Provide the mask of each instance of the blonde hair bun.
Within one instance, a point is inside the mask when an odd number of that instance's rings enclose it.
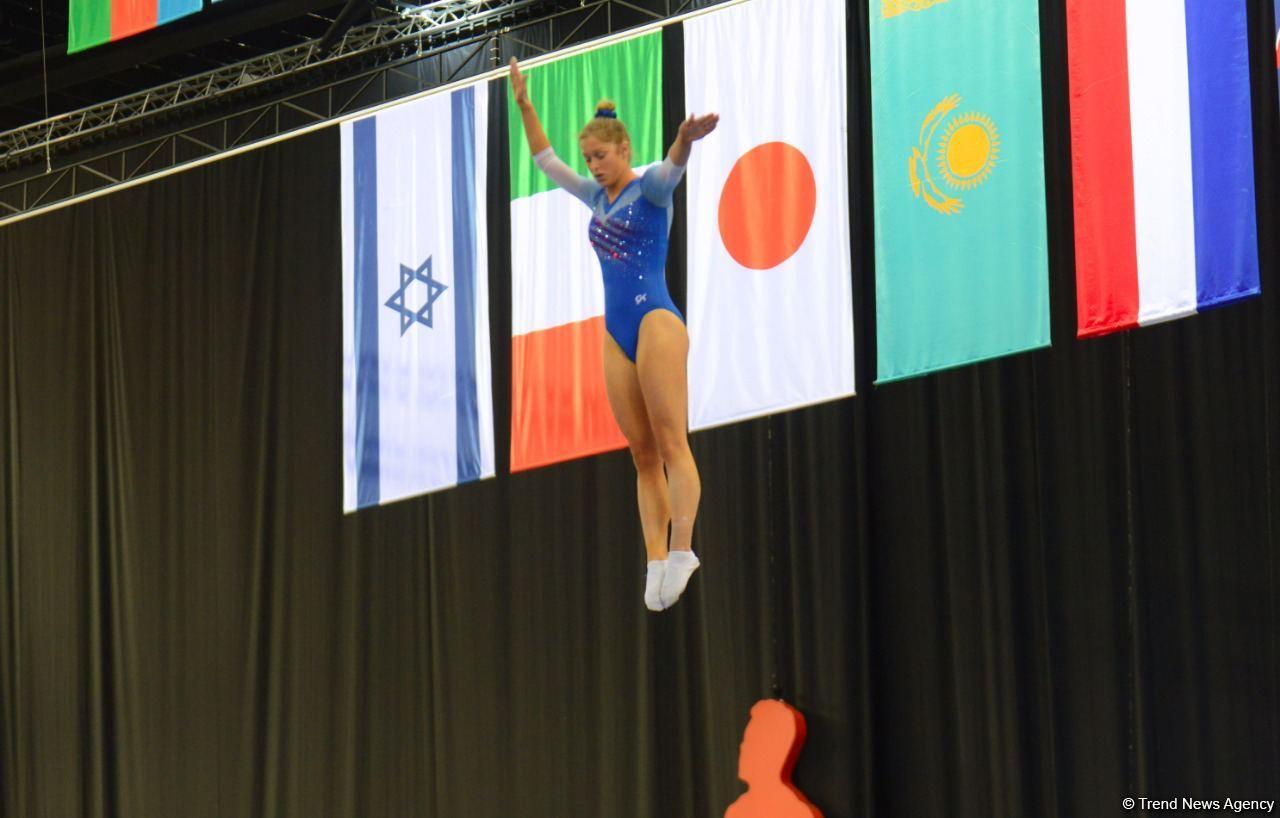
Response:
[[[617,117],[617,106],[612,100],[602,99],[597,103],[596,110],[592,117],[579,133],[580,140],[590,136],[606,142],[619,144],[629,142],[629,137],[626,127]]]

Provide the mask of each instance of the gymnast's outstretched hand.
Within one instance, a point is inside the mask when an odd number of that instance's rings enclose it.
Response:
[[[516,104],[521,113],[522,122],[531,153],[535,156],[550,145],[528,93],[527,79],[520,71],[516,57],[512,57],[509,62],[509,81]]]
[[[691,114],[680,126],[677,136],[670,149],[668,155],[673,163],[682,167],[686,165],[689,159],[693,142],[701,139],[713,131],[717,126],[719,119],[718,114],[713,113],[700,117]]]
[[[691,143],[704,137],[716,129],[719,119],[718,114],[713,113],[700,117],[691,114],[680,126],[678,136]]]
[[[513,56],[509,62],[509,78],[514,97],[517,104],[522,109],[531,104],[527,88],[527,80],[521,72],[519,68],[517,59]]]

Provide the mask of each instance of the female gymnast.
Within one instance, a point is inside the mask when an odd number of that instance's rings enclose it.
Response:
[[[556,156],[542,127],[516,60],[512,58],[509,72],[512,91],[521,113],[527,142],[538,167],[558,185],[582,201],[592,212],[587,235],[600,261],[604,284],[606,333],[603,354],[606,388],[613,414],[627,440],[637,472],[638,504],[648,561],[644,600],[649,610],[660,611],[675,604],[700,563],[690,544],[700,493],[700,480],[687,438],[687,360],[689,341],[683,318],[669,296],[664,276],[672,211],[672,195],[683,174],[693,143],[710,133],[719,122],[716,114],[685,119],[664,161],[638,176],[631,167],[631,146],[625,125],[618,119],[614,104],[605,99],[579,135],[579,146],[592,177],[579,176]]]

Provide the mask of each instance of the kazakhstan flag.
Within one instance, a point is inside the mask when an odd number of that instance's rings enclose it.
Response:
[[[1050,339],[1038,4],[1024,0],[871,0],[871,15],[878,382],[891,381],[1048,345]]]

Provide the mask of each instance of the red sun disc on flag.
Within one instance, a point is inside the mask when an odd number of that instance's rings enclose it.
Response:
[[[769,142],[754,147],[739,158],[732,169],[722,191],[719,206],[719,229],[725,248],[738,263],[747,268],[761,270],[773,268],[793,255],[803,243],[812,224],[816,206],[816,184],[812,167],[802,151],[786,142]]]

